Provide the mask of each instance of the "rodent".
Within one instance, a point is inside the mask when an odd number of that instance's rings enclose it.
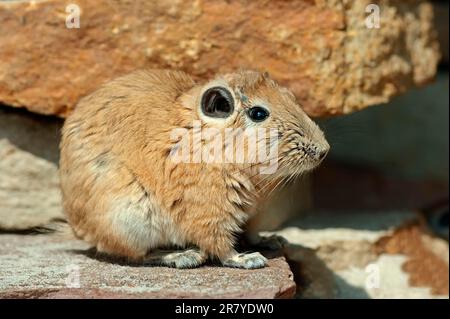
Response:
[[[64,123],[61,141],[60,175],[64,211],[76,236],[92,244],[100,252],[139,262],[182,268],[201,266],[207,259],[216,259],[226,266],[244,268],[260,268],[267,264],[267,259],[258,252],[243,254],[235,250],[236,237],[242,230],[248,218],[255,214],[259,198],[264,195],[262,184],[290,178],[315,168],[327,154],[329,146],[320,128],[307,116],[289,90],[277,84],[267,73],[245,70],[217,76],[213,80],[197,83],[185,72],[165,70],[140,70],[111,81],[82,99]],[[174,129],[181,128],[194,135],[199,134],[192,125],[196,121],[202,129],[214,128],[223,133],[225,128],[249,128],[276,129],[278,148],[276,173],[262,176],[258,170],[265,163],[207,163],[203,161],[192,163],[177,162],[172,160],[175,142],[170,135]],[[186,250],[164,252],[160,250],[167,247],[178,247]],[[250,147],[250,142],[246,141],[246,148]],[[207,140],[201,139],[202,146]]]

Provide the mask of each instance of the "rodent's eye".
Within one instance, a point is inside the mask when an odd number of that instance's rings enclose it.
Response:
[[[232,114],[234,110],[234,103],[233,98],[230,92],[226,89],[222,87],[214,87],[209,89],[204,93],[202,98],[201,103],[202,112],[206,115],[210,117],[219,118],[226,118]]]
[[[255,106],[249,109],[248,108],[247,114],[250,119],[255,122],[261,122],[268,118],[270,113],[269,112],[268,110],[263,107],[259,106]]]

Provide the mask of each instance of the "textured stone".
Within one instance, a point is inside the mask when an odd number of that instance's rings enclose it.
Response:
[[[30,153],[20,150],[12,144],[6,139],[0,139],[0,230],[24,230],[39,226],[43,226],[52,221],[63,218],[57,168],[55,164],[44,159],[37,157]]]
[[[295,285],[289,266],[282,257],[269,259],[269,267],[256,270],[247,270],[218,267],[211,265],[195,269],[178,270],[173,268],[136,266],[125,264],[115,264],[108,260],[95,256],[84,242],[52,234],[29,236],[0,234],[0,298],[291,298],[295,292]]]
[[[6,139],[17,148],[52,163],[57,164],[59,160],[59,151],[60,131],[64,120],[57,117],[40,115],[17,109],[4,106],[0,106],[0,139]]]
[[[28,112],[4,107],[0,107],[0,231],[24,231],[34,227],[43,226],[53,220],[62,218],[62,213],[57,166],[59,156],[58,143],[62,119],[34,114]]]
[[[448,242],[441,239],[433,238],[424,232],[422,225],[416,222],[405,225],[397,230],[392,234],[385,237],[381,238],[377,244],[377,248],[381,253],[396,254],[403,254],[409,257],[401,268],[410,274],[409,282],[413,286],[430,286],[434,294],[445,295],[449,295],[449,257]]]
[[[336,0],[266,1],[232,0],[228,1],[125,1],[97,1],[77,0],[81,10],[81,29],[69,29],[65,27],[67,0],[0,2],[0,102],[14,106],[23,106],[34,112],[64,116],[72,109],[80,97],[87,94],[109,79],[138,68],[175,68],[184,70],[200,79],[207,78],[218,72],[230,71],[240,67],[268,70],[274,78],[292,89],[307,112],[314,117],[347,113],[375,104],[381,103],[413,86],[425,83],[434,76],[439,55],[438,46],[433,29],[432,6],[425,1],[380,0],[381,24],[379,29],[366,28],[366,7],[373,0],[353,1]]]
[[[449,249],[448,242],[429,235],[421,223],[421,219],[417,213],[405,211],[387,211],[368,212],[356,211],[338,212],[334,211],[329,213],[319,212],[299,218],[286,224],[284,229],[274,232],[290,241],[285,253],[299,285],[296,297],[303,298],[448,298],[448,255]]]

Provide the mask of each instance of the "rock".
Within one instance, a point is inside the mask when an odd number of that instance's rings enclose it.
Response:
[[[147,267],[124,264],[116,264],[104,259],[96,257],[88,248],[87,244],[81,241],[52,234],[30,236],[3,234],[0,238],[0,298],[291,298],[295,292],[295,284],[288,265],[283,257],[269,259],[269,267],[256,270],[244,270],[219,267],[211,265],[195,269],[180,270],[161,267]]]
[[[381,28],[368,28],[366,24],[366,7],[371,1],[245,1],[241,0],[219,1],[117,1],[113,3],[106,0],[97,1],[77,0],[81,12],[79,29],[64,27],[67,16],[65,1],[40,1],[0,2],[0,101],[13,106],[24,107],[34,112],[64,116],[72,110],[78,99],[92,91],[105,81],[138,68],[175,68],[184,70],[200,79],[210,78],[214,73],[231,71],[240,67],[261,69],[270,72],[275,79],[291,88],[307,112],[313,116],[345,114],[374,104],[386,102],[393,96],[403,92],[410,87],[426,83],[434,76],[439,55],[438,46],[432,24],[432,6],[424,1],[380,0]]]
[[[308,299],[315,298],[328,299],[335,298],[337,294],[336,290],[335,277],[332,270],[328,268],[325,262],[319,258],[313,249],[298,245],[290,244],[285,249],[285,253],[288,259],[291,268],[294,274],[295,281],[298,283],[296,298],[304,298]]]
[[[44,226],[52,221],[62,219],[62,214],[61,199],[57,169],[55,164],[21,150],[16,147],[6,139],[0,139],[0,230],[16,231],[28,229],[39,226]]]
[[[412,286],[427,286],[431,287],[433,293],[437,295],[449,295],[449,257],[448,242],[441,239],[431,237],[425,232],[423,226],[417,222],[415,223],[409,223],[398,229],[392,234],[384,237],[379,240],[377,244],[377,248],[379,252],[393,255],[398,254],[402,254],[408,257],[404,264],[402,265],[402,269],[410,275],[409,281]]]
[[[301,217],[286,224],[284,228],[278,231],[269,233],[283,236],[290,242],[285,252],[299,287],[296,296],[300,298],[448,298],[448,257],[449,247],[447,241],[428,235],[425,227],[421,224],[422,218],[413,212],[403,211],[388,211],[366,212],[356,211],[338,212],[334,211],[329,213],[319,212]]]
[[[63,219],[57,165],[59,154],[58,146],[59,140],[59,133],[62,123],[61,119],[39,115],[7,108],[0,108],[0,231],[27,231],[33,228],[47,225],[51,221]]]
[[[60,131],[63,123],[63,119],[50,116],[45,116],[28,112],[23,110],[15,109],[4,106],[0,106],[0,139],[6,139],[17,148],[34,156],[58,165],[59,157],[59,151]]]

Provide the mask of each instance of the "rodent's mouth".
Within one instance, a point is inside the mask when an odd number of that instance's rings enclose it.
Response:
[[[292,171],[296,172],[300,171],[301,173],[305,173],[313,170],[320,166],[321,162],[322,163],[326,156],[325,155],[321,155],[319,156],[315,154],[311,154],[305,153],[305,157],[297,163],[297,167],[293,167]]]

